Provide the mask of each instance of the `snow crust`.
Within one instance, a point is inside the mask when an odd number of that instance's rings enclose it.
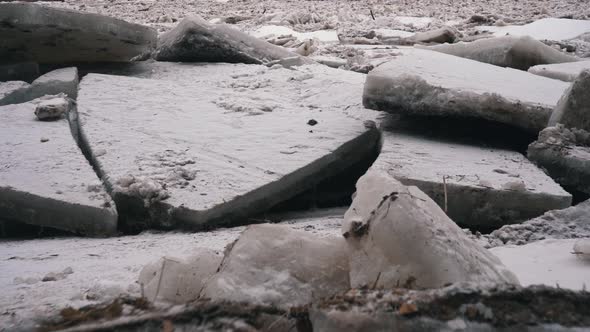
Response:
[[[285,36],[292,36],[301,41],[308,39],[316,39],[321,42],[330,43],[334,43],[339,42],[338,34],[336,30],[321,30],[309,32],[298,32],[288,27],[284,26],[270,25],[265,25],[267,26],[262,26],[250,33],[252,36],[265,39],[272,36],[276,37]]]

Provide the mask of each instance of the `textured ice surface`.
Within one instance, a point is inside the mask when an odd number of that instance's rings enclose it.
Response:
[[[154,79],[146,79],[90,74],[83,79],[78,99],[81,133],[108,185],[112,190],[120,210],[132,214],[139,211],[143,222],[151,222],[144,226],[201,228],[205,223],[240,221],[253,213],[258,213],[309,188],[326,178],[365,158],[374,151],[378,137],[377,129],[364,125],[368,112],[359,105],[363,75],[316,65],[293,70],[252,65],[168,65],[158,66],[145,74]]]
[[[202,296],[216,300],[228,300],[260,304],[269,304],[286,308],[308,304],[314,299],[326,297],[345,291],[350,287],[348,273],[348,258],[345,240],[338,236],[317,237],[303,231],[293,230],[283,225],[262,224],[249,226],[235,243],[229,248],[218,273],[212,277],[203,290]]]
[[[467,236],[444,212],[437,204],[416,187],[403,185],[386,172],[371,170],[357,181],[357,190],[353,203],[345,215],[342,231],[349,245],[351,286],[355,288],[365,286],[376,288],[393,288],[399,286],[409,288],[438,288],[450,283],[461,282],[477,282],[518,283],[516,277],[500,263],[497,258]]]
[[[23,81],[9,81],[7,82],[0,82],[0,106],[5,105],[20,103],[26,102],[26,96],[28,89],[30,85]]]
[[[117,225],[117,214],[114,204],[106,193],[100,181],[72,138],[67,120],[63,119],[51,122],[39,122],[34,115],[35,103],[25,103],[0,107],[0,181],[0,218],[12,222],[16,221],[66,230],[91,235],[107,235],[115,232]]]
[[[503,68],[480,62],[432,51],[416,49],[400,49],[400,55],[370,72],[365,83],[363,102],[366,107],[394,113],[406,113],[422,115],[473,117],[504,123],[536,132],[545,127],[553,109],[568,86],[567,83],[538,76],[525,72],[508,68]]]
[[[529,68],[528,72],[538,75],[569,82],[574,81],[577,76],[585,69],[590,69],[590,60],[583,59],[583,61],[544,65],[539,65]]]
[[[558,103],[549,120],[548,126],[554,126],[560,123],[569,128],[575,128],[584,130],[590,132],[590,68],[582,71],[564,94]]]

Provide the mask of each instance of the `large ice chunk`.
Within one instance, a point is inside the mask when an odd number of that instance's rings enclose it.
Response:
[[[366,286],[376,288],[438,288],[455,282],[502,283],[518,283],[516,277],[502,265],[498,259],[488,251],[470,239],[441,209],[437,204],[415,186],[406,187],[385,172],[379,171],[370,171],[357,181],[357,190],[353,203],[346,214],[343,226],[343,233],[349,245],[350,257],[350,280],[352,288]]]
[[[555,18],[544,18],[531,23],[519,26],[481,26],[476,28],[481,31],[489,31],[493,32],[495,36],[513,35],[514,36],[530,36],[533,38],[540,40],[546,40],[559,41],[573,39],[586,33],[590,32],[590,21],[586,20],[563,19]]]
[[[548,64],[572,62],[578,61],[578,58],[566,54],[528,36],[519,37],[507,36],[482,39],[467,43],[461,42],[454,44],[446,44],[427,47],[427,49],[474,60],[499,66],[525,70],[529,69],[529,67],[541,64]]]
[[[154,54],[154,58],[161,61],[206,62],[223,62],[236,63],[259,64],[283,60],[289,58],[295,58],[300,59],[300,64],[313,62],[304,59],[282,47],[274,45],[233,28],[225,24],[211,24],[196,15],[183,19],[177,27],[159,37],[158,46]]]
[[[67,68],[63,68],[51,71],[34,80],[27,93],[29,101],[30,100],[47,95],[56,95],[63,93],[72,99],[76,99],[79,81],[78,76],[78,71],[76,67],[71,67]]]
[[[549,175],[562,185],[590,194],[590,132],[576,129],[569,129],[559,124],[553,127],[549,127],[540,132],[537,140],[529,145],[527,153],[528,158],[536,163],[547,171]]]
[[[109,235],[115,233],[117,226],[117,214],[114,204],[106,192],[100,181],[72,138],[67,120],[63,119],[51,122],[39,122],[34,115],[35,103],[26,103],[0,107],[0,174],[0,219],[6,222],[19,222],[50,227],[90,235]]]
[[[276,305],[285,308],[309,304],[312,300],[330,296],[349,289],[348,258],[345,241],[340,237],[330,236],[320,237],[281,225],[262,224],[249,226],[235,243],[231,247],[220,268],[220,272],[211,278],[202,293],[202,297],[220,300]]]
[[[419,120],[405,124],[391,116],[390,120],[385,118],[381,153],[370,169],[385,171],[392,177],[407,185],[417,186],[446,211],[455,222],[467,226],[488,229],[529,219],[540,215],[549,210],[569,207],[571,203],[571,196],[541,170],[520,153],[499,148],[477,146],[457,139],[449,138],[443,140],[438,137],[421,134],[414,127],[420,126]]]
[[[574,81],[579,74],[584,70],[590,70],[590,60],[585,60],[581,61],[571,62],[565,63],[545,65],[539,65],[529,68],[528,72],[538,75],[569,82]]]
[[[162,300],[168,302],[182,304],[198,299],[200,293],[210,278],[216,273],[224,256],[213,250],[198,248],[196,254],[186,259],[182,259],[171,257],[164,257],[154,262],[147,265],[141,270],[138,281],[143,291],[143,295],[150,301]]]
[[[550,79],[513,69],[505,68],[428,50],[412,49],[402,51],[400,55],[370,72],[364,87],[363,102],[366,107],[394,113],[405,113],[421,115],[452,116],[481,118],[522,128],[530,131],[537,132],[545,127],[553,109],[568,86],[565,82]]]
[[[150,50],[156,43],[156,31],[148,27],[97,14],[76,12],[71,10],[44,6],[28,3],[0,3],[0,62],[20,61],[34,61],[40,63],[99,62],[126,62],[134,57]]]
[[[120,211],[134,227],[195,228],[244,220],[304,191],[375,154],[380,132],[373,126],[365,126],[360,99],[363,75],[329,68],[321,65],[306,66],[293,70],[253,65],[178,65],[169,63],[149,72],[150,79],[90,74],[81,81],[78,102],[78,109],[82,142],[88,149],[113,194]]]
[[[582,71],[564,94],[558,103],[549,120],[548,126],[554,126],[559,123],[560,123],[569,128],[575,128],[590,131],[590,69]]]
[[[5,105],[22,103],[26,101],[26,96],[30,85],[23,81],[9,81],[7,82],[0,82],[0,106]]]

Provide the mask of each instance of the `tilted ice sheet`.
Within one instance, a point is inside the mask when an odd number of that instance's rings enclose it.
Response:
[[[534,131],[544,128],[552,110],[568,86],[567,83],[538,76],[518,70],[498,67],[492,65],[428,50],[414,49],[400,49],[400,55],[390,61],[379,66],[369,73],[365,85],[363,98],[364,104],[368,107],[395,113],[409,113],[427,115],[477,117],[513,125]]]
[[[91,74],[82,80],[78,103],[82,133],[107,182],[115,192],[133,195],[133,184],[139,185],[139,197],[150,199],[157,195],[164,203],[190,215],[179,218],[194,226],[225,213],[234,213],[255,203],[263,208],[275,201],[278,192],[285,197],[296,194],[322,177],[311,177],[323,167],[315,161],[339,163],[342,158],[355,159],[354,155],[332,155],[344,144],[358,139],[359,149],[369,148],[377,138],[376,129],[367,129],[363,123],[363,114],[376,113],[363,110],[359,104],[360,86],[348,82],[349,73],[317,65],[295,70],[240,65],[188,66],[167,64],[169,71],[151,70],[146,75],[162,79],[147,79]],[[214,207],[227,208],[226,212],[214,212],[209,216],[196,216],[192,214],[208,214]],[[332,69],[332,75],[320,75]],[[291,177],[287,176],[310,165]],[[352,95],[357,101],[348,103]],[[286,185],[276,182],[287,179]],[[145,197],[142,190],[152,193]],[[332,170],[324,170],[324,177]]]
[[[0,107],[0,192],[4,192],[4,199],[0,199],[0,208],[4,207],[20,215],[16,218],[35,223],[41,222],[43,226],[56,226],[62,229],[80,231],[88,230],[88,233],[112,233],[116,228],[117,216],[112,202],[106,193],[100,181],[80,150],[72,137],[68,123],[65,119],[49,122],[40,122],[35,116],[35,103],[27,103]],[[16,209],[13,204],[18,204],[20,195],[28,195],[24,202],[26,210]],[[27,202],[36,205],[26,206]],[[60,220],[51,220],[51,216]]]

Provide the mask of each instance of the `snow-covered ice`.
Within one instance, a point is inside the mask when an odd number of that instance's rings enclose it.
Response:
[[[379,170],[370,170],[358,180],[356,193],[352,204],[345,215],[342,230],[349,246],[351,287],[356,288],[364,286],[389,289],[396,287],[415,288],[439,288],[448,284],[460,282],[497,283],[511,283],[518,284],[516,277],[500,263],[496,257],[471,239],[456,225],[434,201],[416,187],[412,186],[406,187],[386,172]]]
[[[576,128],[590,132],[590,67],[589,69],[582,70],[559,101],[552,114],[548,122],[548,126],[554,126],[559,123],[568,128]]]
[[[454,221],[464,225],[488,228],[521,221],[538,216],[549,210],[565,208],[571,205],[571,196],[542,171],[529,161],[520,153],[502,149],[477,146],[451,140],[442,141],[435,138],[421,136],[393,118],[383,122],[384,128],[381,153],[370,168],[374,170],[383,170],[406,185],[415,185],[427,194],[441,207],[445,208],[445,191],[447,212]]]
[[[584,61],[580,61],[564,63],[544,65],[540,65],[534,66],[528,69],[528,72],[538,75],[569,82],[573,82],[576,78],[583,70],[588,69],[590,70],[590,60],[586,59]]]
[[[26,82],[22,81],[9,81],[7,82],[0,82],[0,106],[5,105],[21,103],[26,101],[26,96],[28,89],[30,85]]]
[[[49,122],[38,121],[34,113],[36,107],[35,103],[29,103],[0,107],[0,181],[0,218],[9,223],[19,222],[55,228],[90,235],[112,235],[117,229],[117,214],[114,204],[103,188],[102,184],[71,136],[69,125],[66,119]]]
[[[541,64],[548,64],[572,62],[576,62],[578,58],[566,54],[528,36],[519,37],[509,36],[503,36],[501,37],[480,39],[472,42],[461,42],[454,44],[446,44],[427,47],[427,49],[474,60],[504,67],[526,70],[533,66]]]
[[[321,30],[309,32],[298,32],[288,27],[284,26],[269,25],[267,26],[262,26],[250,33],[253,37],[262,38],[286,36],[291,36],[296,38],[297,40],[302,41],[308,39],[317,39],[321,42],[330,43],[335,43],[339,42],[338,34],[336,30]]]
[[[528,36],[540,40],[546,40],[559,41],[573,39],[586,33],[590,32],[590,20],[580,20],[553,18],[544,18],[525,25],[503,26],[481,26],[477,28],[481,31],[488,31],[493,32],[495,36],[513,35],[514,36]]]
[[[56,314],[66,306],[80,307],[88,304],[104,302],[121,294],[141,295],[141,288],[137,282],[139,274],[143,267],[166,255],[181,260],[187,260],[194,256],[199,247],[219,252],[237,239],[245,227],[237,227],[201,233],[147,232],[138,235],[98,239],[73,237],[11,241],[7,240],[0,241],[0,287],[3,291],[0,301],[0,311],[7,314],[0,315],[0,329],[23,328],[36,323],[35,319],[49,317]],[[290,228],[306,232],[311,235],[322,237],[339,235],[343,211],[327,211],[323,217],[293,217],[282,222]],[[53,282],[40,282],[42,278],[50,272],[60,272],[70,266],[74,271],[64,279]]]
[[[369,73],[364,89],[363,102],[366,107],[395,113],[407,113],[420,115],[452,116],[481,118],[522,128],[530,131],[537,132],[545,127],[554,108],[568,86],[565,82],[546,78],[510,68],[505,68],[428,50],[414,49],[399,49],[400,54],[390,61],[379,66]]]
[[[511,245],[498,247],[490,249],[493,254],[497,256],[508,269],[515,273],[523,286],[542,284],[551,286],[579,290],[588,289],[590,282],[590,260],[585,260],[573,253],[573,245],[580,240],[572,239],[548,239],[520,246]]]
[[[92,154],[94,161],[112,192],[121,214],[140,217],[132,227],[197,228],[222,222],[243,221],[248,216],[265,210],[312,187],[321,181],[367,158],[376,148],[379,134],[374,125],[364,123],[366,114],[375,112],[364,110],[360,104],[363,75],[316,65],[293,70],[253,65],[183,65],[167,64],[149,72],[151,79],[92,74],[87,75],[80,84],[78,106],[81,140]]]
[[[63,93],[72,99],[76,99],[78,90],[79,79],[78,78],[78,71],[76,67],[69,67],[67,68],[63,68],[51,71],[41,76],[33,81],[27,93],[28,97],[28,100],[30,100],[47,95],[56,95]]]

